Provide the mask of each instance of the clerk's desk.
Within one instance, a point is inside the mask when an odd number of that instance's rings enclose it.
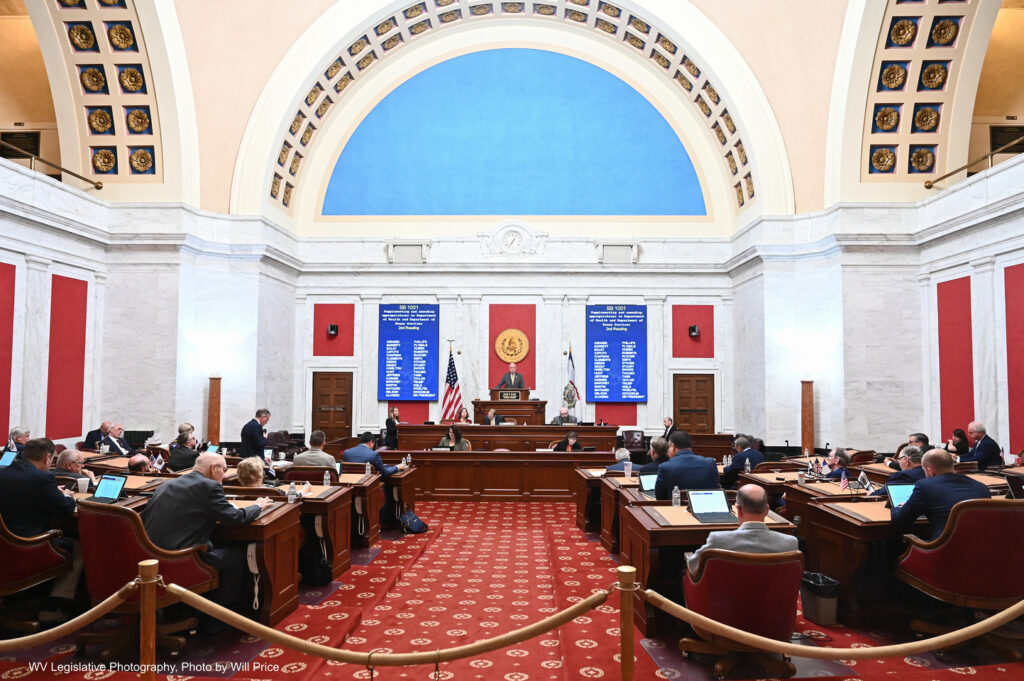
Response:
[[[622,565],[634,565],[637,570],[637,580],[644,588],[653,589],[664,595],[679,591],[685,563],[681,560],[683,550],[694,550],[704,544],[710,532],[736,529],[739,524],[700,523],[684,506],[674,507],[668,502],[654,502],[642,505],[625,505],[621,511],[620,557]],[[656,632],[654,607],[634,593],[634,611],[636,624],[648,637]],[[772,529],[789,534],[795,533],[796,526],[771,511],[765,521]],[[679,555],[679,564],[661,564],[665,552]]]
[[[541,448],[547,448],[552,443],[563,439],[569,431],[577,432],[579,444],[584,447],[594,446],[597,451],[609,452],[614,450],[618,426],[544,425],[509,425],[495,426],[471,424],[462,424],[460,428],[465,439],[469,440],[475,450],[491,451],[502,448],[514,451],[534,451]],[[449,428],[449,424],[419,425],[400,423],[398,427],[398,450],[429,450],[437,446],[442,438],[446,436]]]

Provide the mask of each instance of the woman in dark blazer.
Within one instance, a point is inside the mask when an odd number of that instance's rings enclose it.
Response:
[[[385,429],[384,446],[388,449],[398,449],[398,439],[397,426],[399,422],[399,409],[397,406],[391,408],[389,415],[385,423]]]
[[[577,432],[571,431],[567,433],[565,438],[559,442],[553,447],[553,451],[562,452],[582,451],[582,446],[578,443]]]

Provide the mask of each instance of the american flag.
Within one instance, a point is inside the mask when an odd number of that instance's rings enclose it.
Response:
[[[846,491],[849,489],[849,485],[847,477],[845,468],[844,468],[841,475],[840,484],[840,491]]]
[[[462,406],[461,393],[453,355],[451,349],[449,355],[449,359],[445,381],[446,385],[442,403],[442,420],[455,420]]]

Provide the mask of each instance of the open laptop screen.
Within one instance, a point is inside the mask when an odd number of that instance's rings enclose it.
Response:
[[[206,451],[208,453],[217,453],[219,449],[219,445],[209,445]]]
[[[716,513],[723,512],[728,513],[730,510],[724,490],[688,490],[687,495],[691,513],[697,514],[704,513]]]
[[[94,497],[98,499],[118,499],[126,483],[126,478],[122,476],[103,475],[98,482]]]
[[[891,505],[894,508],[901,506],[908,500],[912,493],[915,485],[909,484],[890,484],[885,486]]]
[[[1008,475],[1006,477],[1009,488],[1009,497],[1016,500],[1024,499],[1024,476],[1014,475]]]
[[[639,481],[640,491],[645,494],[653,497],[655,485],[657,478],[657,474],[643,474],[639,476]]]
[[[17,450],[12,450],[3,453],[2,458],[0,458],[0,467],[5,467],[11,465],[15,459],[17,455]]]

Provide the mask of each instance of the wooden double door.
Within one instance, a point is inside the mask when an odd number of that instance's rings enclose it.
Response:
[[[320,430],[324,432],[328,442],[341,438],[352,437],[352,414],[353,374],[349,372],[313,372],[312,406],[312,430]]]
[[[676,428],[692,433],[715,433],[715,415],[714,374],[673,374],[673,417]]]

